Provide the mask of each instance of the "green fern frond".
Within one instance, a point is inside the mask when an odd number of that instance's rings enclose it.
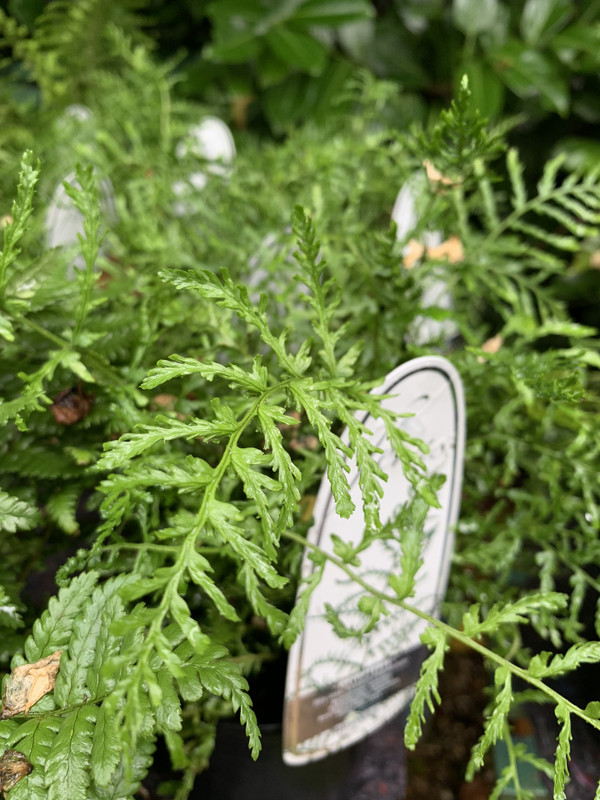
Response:
[[[21,628],[24,624],[21,615],[19,606],[11,598],[5,589],[0,585],[0,626],[5,628],[14,629]]]
[[[91,594],[98,579],[98,572],[83,573],[73,580],[69,586],[61,589],[57,597],[51,599],[47,609],[35,623],[31,634],[25,642],[24,649],[26,659],[30,662],[34,662],[62,648],[66,648],[73,633],[73,626],[88,598]]]
[[[558,740],[555,756],[554,775],[554,800],[565,800],[566,796],[565,791],[565,785],[569,779],[570,743],[572,739],[570,714],[568,709],[563,704],[559,704],[556,708],[555,713],[560,725]]]
[[[415,691],[415,696],[411,704],[404,734],[405,745],[409,749],[413,749],[422,735],[422,727],[425,721],[425,707],[432,713],[435,707],[434,702],[440,703],[441,699],[438,689],[438,673],[443,667],[445,655],[448,646],[446,637],[441,631],[429,628],[422,636],[422,640],[432,651],[421,666],[420,675]]]
[[[11,534],[19,530],[29,530],[35,527],[40,521],[40,515],[38,509],[34,507],[29,503],[0,490],[0,529]]]
[[[512,677],[509,669],[505,667],[500,667],[495,670],[494,680],[497,691],[492,712],[484,724],[484,732],[479,741],[473,748],[467,770],[467,779],[472,781],[475,771],[483,766],[485,753],[502,737],[503,730],[513,701],[512,686]]]
[[[3,246],[0,256],[0,296],[4,295],[9,280],[11,276],[9,271],[20,253],[19,242],[27,228],[27,224],[33,208],[33,198],[40,171],[39,162],[35,163],[32,151],[25,151],[21,161],[17,197],[12,204],[11,215],[11,220],[4,225],[3,234]],[[11,300],[10,293],[4,296],[3,304],[11,309]],[[17,302],[17,298],[13,298],[12,306]]]
[[[528,198],[522,175],[523,166],[516,151],[512,148],[507,155],[507,170],[511,182],[513,211],[507,217],[490,228],[489,240],[493,240],[509,230],[521,232],[542,243],[548,243],[557,249],[576,252],[580,246],[579,239],[597,237],[600,224],[600,182],[597,175],[589,174],[584,176],[568,175],[559,180],[560,170],[565,160],[560,156],[546,164],[543,175],[537,185],[538,195]],[[548,220],[553,224],[558,223],[560,233],[556,233],[545,224]]]
[[[65,488],[50,497],[46,505],[46,510],[50,516],[64,532],[70,535],[77,533],[79,529],[79,525],[76,518],[76,510],[80,495],[80,488],[77,486]]]

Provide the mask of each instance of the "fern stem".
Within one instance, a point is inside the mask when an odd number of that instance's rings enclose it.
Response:
[[[37,324],[37,323],[25,316],[19,319],[20,323],[24,324],[41,336],[47,339],[62,349],[69,350],[74,350],[73,346],[68,341]]]
[[[506,745],[509,760],[515,792],[516,800],[522,800],[523,798],[522,790],[519,777],[518,768],[514,747],[514,745],[508,721],[505,721],[504,725],[503,736],[502,738]]]
[[[145,551],[150,550],[160,552],[176,552],[179,550],[179,546],[175,545],[162,545],[146,543],[130,543],[124,542],[110,545],[106,545],[100,548],[101,551],[116,551],[124,549],[139,550]],[[218,548],[207,548],[203,550],[204,553],[207,549],[211,552],[217,552]]]
[[[560,197],[573,195],[574,191],[572,186],[562,186],[554,188],[551,192],[543,195],[539,194],[512,211],[509,215],[492,230],[482,242],[480,248],[484,253],[487,247],[513,226],[520,218],[525,216],[529,212],[534,210]]]
[[[479,642],[439,619],[391,595],[386,594],[370,584],[338,558],[328,553],[299,535],[291,531],[287,531],[283,535],[287,538],[317,552],[347,574],[350,578],[373,596],[385,602],[399,607],[417,616],[464,645],[478,652],[485,658],[507,669],[514,675],[538,689],[549,697],[557,704],[562,705],[565,709],[579,717],[600,731],[600,720],[591,719],[584,710],[564,697],[540,680],[530,675],[526,670],[519,667]]]
[[[600,583],[579,566],[570,561],[566,556],[556,549],[552,548],[553,551],[559,560],[574,573],[581,576],[588,585],[595,590],[598,595],[600,595]]]
[[[231,435],[218,465],[215,469],[210,483],[206,486],[193,528],[177,549],[178,553],[173,565],[171,574],[165,586],[161,599],[139,652],[136,669],[127,679],[131,682],[136,671],[143,674],[152,659],[155,649],[155,642],[162,634],[164,622],[173,604],[175,596],[179,595],[179,586],[186,573],[187,565],[192,559],[192,552],[196,547],[196,541],[208,518],[209,507],[230,464],[233,450],[245,430],[257,413],[259,407],[270,395],[281,390],[290,381],[285,381],[268,389],[260,395],[246,412]]]
[[[159,89],[160,101],[160,132],[161,148],[164,154],[170,152],[171,142],[170,128],[171,108],[171,101],[169,89],[167,81],[163,79],[160,83]]]
[[[108,364],[95,352],[84,348],[77,348],[74,344],[46,329],[27,317],[22,317],[18,321],[25,325],[35,332],[63,350],[75,352],[79,353],[87,361],[86,365],[100,374],[106,379],[108,385],[118,386],[134,397],[140,399],[141,395],[134,389],[132,392],[131,382],[120,375],[118,371]],[[138,402],[138,406],[142,403]]]
[[[456,215],[460,238],[464,241],[467,239],[469,234],[465,199],[464,198],[464,191],[461,185],[453,188],[451,194],[451,199]]]

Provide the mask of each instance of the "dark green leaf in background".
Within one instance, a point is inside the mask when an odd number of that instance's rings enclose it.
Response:
[[[520,22],[520,31],[524,40],[528,45],[533,46],[547,42],[553,35],[565,25],[573,13],[572,3],[568,0],[527,0],[524,6]]]
[[[524,99],[534,98],[540,96],[551,109],[564,116],[568,112],[570,96],[568,74],[554,57],[529,48],[520,41],[514,39],[493,53],[494,66],[498,74],[513,92]]]
[[[279,59],[290,66],[315,75],[320,73],[325,65],[327,57],[327,50],[319,41],[307,34],[291,30],[288,26],[280,25],[270,29],[266,34],[265,39],[268,46]]]
[[[504,84],[492,67],[484,59],[476,58],[463,63],[462,72],[468,77],[472,108],[477,110],[486,118],[495,118],[503,109],[506,92]],[[459,79],[458,72],[455,78]]]
[[[498,0],[454,0],[453,5],[453,18],[456,26],[468,36],[473,36],[490,30],[495,26],[498,10]]]
[[[316,25],[337,26],[346,23],[369,18],[374,16],[373,6],[366,0],[305,0],[296,10],[293,15],[293,20],[311,26]]]

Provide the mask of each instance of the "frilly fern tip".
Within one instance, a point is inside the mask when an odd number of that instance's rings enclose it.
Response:
[[[96,140],[104,169],[113,164],[121,220],[110,233],[111,258],[101,258],[97,182],[103,170],[80,169],[73,197],[87,221],[80,247],[85,267],[66,280],[67,255],[44,251],[26,238],[36,218],[34,191],[38,168],[30,153],[23,158],[21,182],[0,258],[0,328],[8,367],[0,366],[3,475],[0,496],[1,553],[6,566],[0,593],[0,656],[14,668],[62,650],[56,686],[26,712],[0,721],[2,747],[21,752],[34,769],[10,790],[9,797],[131,798],[148,769],[157,737],[163,735],[176,768],[186,770],[181,799],[206,758],[216,718],[237,710],[256,756],[261,744],[245,674],[280,647],[290,645],[303,627],[308,599],[329,560],[356,585],[364,625],[351,628],[329,615],[341,635],[360,637],[397,606],[424,618],[411,602],[421,563],[424,521],[439,484],[423,469],[423,445],[403,431],[371,391],[377,378],[406,358],[442,345],[411,340],[411,324],[420,317],[456,323],[452,355],[465,383],[469,423],[463,505],[446,619],[426,618],[429,656],[422,666],[405,738],[413,747],[427,715],[439,701],[437,680],[453,638],[483,655],[495,674],[486,726],[470,764],[474,772],[498,738],[507,738],[511,762],[501,781],[516,783],[520,761],[551,769],[510,741],[510,710],[519,680],[557,708],[558,732],[554,796],[564,793],[573,717],[600,728],[596,705],[583,707],[561,696],[550,681],[600,659],[596,634],[583,628],[587,603],[598,604],[599,528],[597,392],[598,346],[593,328],[573,322],[557,289],[575,246],[595,241],[600,191],[597,174],[570,175],[554,160],[534,189],[525,179],[518,154],[510,149],[502,163],[503,141],[470,112],[466,85],[430,138],[375,132],[351,139],[334,119],[326,142],[311,130],[263,152],[259,176],[246,164],[183,221],[173,213],[168,150],[172,119],[166,76],[116,34],[144,100],[138,131],[106,121]],[[404,245],[380,220],[393,201],[390,174],[404,181],[413,169],[425,170],[423,217],[409,237],[436,230],[461,242],[460,258],[426,252],[413,270],[402,267]],[[357,461],[366,530],[357,546],[335,539],[333,555],[307,544],[304,534],[315,488],[326,471],[339,515],[348,516],[355,510],[348,486],[347,458]],[[379,505],[384,479],[361,417],[382,417],[389,441],[415,492],[393,532],[380,522]],[[70,557],[56,576],[62,588],[35,623],[18,598],[28,571],[42,561],[48,531],[65,533]],[[402,543],[402,575],[391,575],[386,593],[369,585],[352,570],[371,541],[392,535]],[[301,201],[292,216],[292,232],[281,233],[263,298],[242,280],[267,224],[278,231],[288,222],[282,211]],[[73,426],[59,425],[53,416],[66,392],[67,399],[89,398],[85,415]],[[440,277],[452,296],[452,307],[426,306],[427,279]],[[301,556],[307,546],[316,568],[293,604]],[[531,628],[560,653],[532,653],[522,642]],[[122,92],[113,102],[129,114],[131,95]],[[353,189],[356,174],[370,202]],[[152,159],[143,145],[146,134],[153,139]],[[264,193],[264,174],[269,174],[274,193]],[[278,278],[280,291],[270,290],[269,278]],[[107,91],[97,108],[114,100]],[[526,570],[528,586],[515,585]],[[102,87],[116,88],[105,74]]]
[[[254,613],[264,618],[274,634],[285,632],[288,617],[268,597],[289,582],[276,568],[281,537],[294,525],[300,498],[300,472],[283,443],[282,426],[298,423],[288,408],[304,415],[320,440],[338,513],[347,517],[352,511],[345,456],[357,458],[368,526],[377,529],[381,473],[372,457],[374,451],[354,413],[361,409],[383,416],[391,432],[395,416],[381,408],[378,400],[350,372],[354,355],[344,356],[340,332],[330,330],[331,310],[337,304],[332,280],[321,281],[325,263],[318,264],[319,249],[310,220],[297,208],[293,220],[299,248],[300,274],[309,289],[316,339],[291,352],[284,332],[274,333],[263,304],[253,305],[245,288],[235,283],[227,273],[167,271],[163,278],[178,287],[235,312],[241,322],[256,330],[268,351],[247,367],[174,355],[158,363],[141,384],[145,391],[187,376],[220,383],[245,399],[239,408],[214,397],[207,418],[177,418],[161,414],[107,444],[93,470],[108,474],[102,483],[104,520],[96,545],[70,562],[70,569],[83,569],[87,560],[94,567],[65,584],[24,644],[24,657],[13,659],[13,666],[62,650],[60,671],[53,694],[40,700],[30,714],[0,723],[8,747],[18,747],[33,765],[35,777],[27,781],[29,797],[58,796],[67,785],[70,798],[100,797],[124,779],[133,785],[137,767],[133,753],[147,749],[158,732],[164,734],[172,753],[183,753],[181,702],[207,692],[227,699],[245,725],[254,758],[260,749],[259,733],[245,678],[225,646],[213,644],[189,601],[196,593],[226,621],[238,624],[242,610],[220,585],[216,575],[226,563],[238,572],[238,583]],[[137,511],[144,519],[151,499],[173,491],[189,495],[188,511],[168,518],[145,523],[141,542],[122,539],[118,532]],[[423,467],[410,439],[396,431],[393,441],[416,485],[426,492]],[[84,323],[94,281],[92,250],[86,270],[78,276],[83,300],[74,322],[73,348]],[[343,441],[333,428],[335,418],[349,425],[349,441]],[[57,500],[50,511],[68,526],[69,519]],[[91,173],[81,173],[82,190],[91,196]],[[116,575],[99,583],[100,569],[112,571],[121,563]],[[165,465],[156,455],[176,445]],[[26,505],[12,500],[13,514],[26,511]],[[210,461],[194,452],[211,448]],[[89,236],[97,239],[99,227],[91,224]],[[192,449],[185,456],[180,444],[190,443]],[[137,555],[126,561],[132,544]],[[289,643],[294,624],[283,637]]]

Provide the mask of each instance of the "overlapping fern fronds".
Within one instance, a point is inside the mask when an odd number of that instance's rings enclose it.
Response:
[[[164,71],[150,87],[153,104],[139,132],[97,135],[98,163],[113,169],[121,218],[112,233],[116,256],[100,256],[96,178],[90,169],[77,172],[81,189],[73,194],[89,221],[81,244],[86,268],[67,281],[65,255],[39,252],[21,234],[29,224],[37,169],[31,155],[24,159],[20,194],[3,238],[1,320],[7,366],[0,366],[1,409],[0,549],[7,577],[0,592],[0,656],[15,666],[63,650],[56,687],[25,714],[0,722],[2,745],[22,752],[35,768],[8,796],[93,798],[132,797],[151,761],[155,738],[163,735],[188,790],[200,764],[195,717],[210,731],[217,716],[237,709],[256,753],[260,743],[243,668],[290,644],[301,630],[307,601],[328,558],[361,587],[365,627],[395,605],[421,614],[410,605],[427,506],[435,503],[435,485],[423,474],[418,445],[397,429],[369,392],[375,379],[408,357],[449,343],[411,341],[411,323],[420,317],[453,321],[452,355],[466,386],[469,423],[464,501],[446,621],[430,619],[424,643],[430,647],[409,719],[407,745],[416,743],[427,709],[438,703],[437,676],[452,637],[483,654],[495,673],[494,690],[486,729],[472,756],[473,771],[500,736],[510,741],[507,717],[519,679],[556,706],[560,733],[554,774],[556,798],[564,796],[571,721],[575,715],[598,728],[596,706],[578,706],[547,685],[549,679],[599,661],[597,633],[586,628],[585,600],[597,605],[600,514],[597,396],[598,343],[593,330],[572,320],[556,288],[576,245],[595,238],[600,190],[597,174],[566,176],[557,160],[548,166],[536,190],[526,184],[516,153],[507,152],[505,183],[497,157],[502,150],[462,99],[443,118],[437,135],[408,145],[385,130],[352,141],[339,120],[322,142],[311,128],[277,148],[253,151],[230,178],[196,201],[187,219],[175,219],[168,189],[170,114]],[[404,574],[392,576],[385,595],[357,579],[351,567],[372,538],[387,535],[377,514],[382,479],[374,448],[354,413],[361,409],[382,417],[420,506],[403,549]],[[338,543],[335,554],[311,553],[318,567],[292,610],[307,517],[300,514],[326,471],[340,516],[353,511],[346,475],[346,456],[358,460],[366,531],[358,548]],[[427,181],[425,210],[414,237],[428,230],[460,238],[462,259],[425,257],[412,271],[402,268],[403,245],[383,220],[398,186],[426,158],[441,176]],[[57,576],[63,587],[37,622],[18,599],[29,571],[65,535],[71,558]],[[276,287],[262,300],[243,282],[267,225],[277,229]],[[65,391],[91,397],[87,413],[73,426],[59,425],[50,411]],[[423,299],[429,274],[442,278],[453,297],[453,308],[428,308]],[[522,640],[531,629],[563,653],[532,655]],[[515,780],[517,761],[536,761],[517,746],[503,785]],[[282,230],[298,197],[313,213],[294,212],[291,231]],[[118,117],[132,100],[125,92],[114,105]],[[365,164],[360,197],[351,181]],[[150,75],[150,61],[140,59],[140,75]],[[296,273],[307,289],[298,293],[292,279]],[[264,192],[265,173],[274,187]]]
[[[143,39],[139,23],[133,12],[143,4],[138,0],[129,0],[116,2],[97,0],[58,0],[44,6],[30,30],[24,25],[18,25],[15,20],[4,12],[0,13],[0,32],[5,44],[12,48],[15,61],[22,62],[39,88],[45,104],[64,103],[75,100],[83,100],[89,88],[88,80],[100,66],[107,66],[106,31],[111,23],[136,32],[138,39]]]

